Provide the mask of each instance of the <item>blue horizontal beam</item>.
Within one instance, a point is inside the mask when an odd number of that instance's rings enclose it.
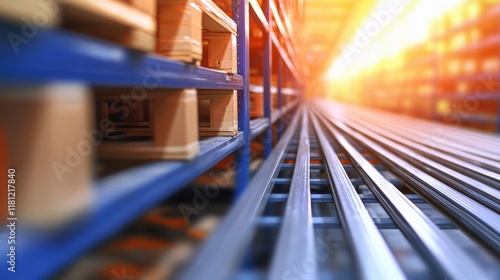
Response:
[[[0,22],[0,34],[3,38],[0,42],[0,60],[3,64],[0,68],[0,84],[18,84],[35,83],[51,81],[74,81],[83,82],[96,86],[142,87],[148,90],[159,88],[192,88],[215,89],[242,89],[244,84],[241,76],[197,66],[134,50],[121,46],[61,30],[46,28],[39,29],[37,34],[31,39],[24,38],[23,43],[11,43],[13,36],[23,36],[22,27],[14,24]]]
[[[251,135],[252,140],[254,138],[260,134],[269,127],[269,120],[266,118],[258,118],[260,119],[255,119],[250,121]]]
[[[341,223],[338,217],[313,217],[312,220],[315,228],[341,228]],[[266,216],[261,218],[258,222],[258,227],[269,228],[279,228],[282,224],[283,218],[275,216]],[[382,217],[378,218],[373,218],[375,224],[378,229],[398,229],[398,227],[393,221],[390,217]],[[449,222],[446,218],[438,217],[432,219],[433,221],[440,229],[445,230],[458,229],[454,224]]]
[[[277,121],[284,117],[287,113],[299,104],[299,102],[298,101],[294,101],[294,102],[288,105],[287,105],[280,110],[278,110],[272,113],[271,119],[271,123],[273,124]]]
[[[311,196],[311,201],[314,203],[334,203],[331,193],[323,194],[317,194],[312,193]],[[274,193],[269,196],[268,202],[286,202],[288,198],[288,194],[278,193]],[[359,194],[359,198],[360,197],[363,203],[378,203],[377,198],[373,194],[369,193],[370,194]],[[406,197],[415,204],[424,204],[427,202],[423,198],[416,194],[405,194]],[[351,178],[351,183],[353,180]],[[292,166],[293,168],[293,163]]]
[[[266,129],[269,127],[269,122],[267,118],[259,118],[250,121],[251,135],[252,140],[254,138],[260,134]],[[298,102],[294,102],[281,110],[281,111],[274,111],[271,117],[271,124],[274,124],[275,122],[283,117],[292,109],[298,104]]]
[[[110,237],[129,223],[137,216],[164,200],[207,170],[215,164],[233,152],[243,144],[243,132],[234,137],[214,137],[200,141],[200,154],[196,159],[189,161],[160,161],[128,170],[104,179],[98,183],[95,189],[93,209],[84,217],[74,224],[67,228],[54,234],[40,236],[41,233],[25,232],[23,240],[19,243],[22,249],[17,256],[17,267],[16,278],[21,279],[45,279],[50,277],[83,253]],[[9,279],[5,273],[11,273],[3,266],[0,275],[0,279]]]

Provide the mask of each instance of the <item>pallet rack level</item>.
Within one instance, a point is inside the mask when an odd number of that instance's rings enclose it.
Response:
[[[0,58],[4,64],[10,66],[0,68],[0,83],[9,84],[42,83],[46,81],[75,81],[88,83],[93,86],[132,87],[141,87],[145,89],[162,88],[188,88],[192,87],[206,89],[243,89],[243,80],[241,76],[190,65],[151,54],[142,53],[120,46],[63,31],[51,29],[40,29],[39,34],[25,45],[21,45],[17,54],[8,40],[0,40]],[[8,34],[12,32],[16,34],[22,34],[22,26],[7,23],[0,23],[0,34]]]
[[[97,183],[94,190],[94,205],[86,217],[80,221],[59,232],[45,236],[35,236],[31,233],[26,233],[19,242],[22,246],[18,259],[18,274],[24,279],[37,279],[45,275],[52,275],[90,248],[109,237],[128,223],[130,219],[137,216],[174,193],[221,160],[243,145],[243,132],[234,137],[214,137],[200,142],[201,152],[195,160],[183,162],[162,161],[139,167],[109,177]]]
[[[191,161],[158,161],[113,174],[94,183],[93,188],[95,203],[86,215],[79,220],[55,232],[46,233],[19,228],[20,247],[17,276],[23,279],[34,279],[47,278],[62,270],[72,261],[106,239],[111,237],[136,217],[166,198],[227,156],[236,152],[239,169],[235,187],[236,196],[245,190],[249,177],[249,152],[251,138],[270,130],[273,123],[278,121],[281,132],[284,124],[279,120],[293,110],[297,103],[281,108],[281,81],[278,85],[279,109],[272,115],[250,122],[248,110],[249,94],[247,85],[249,60],[248,53],[249,13],[263,15],[262,9],[256,1],[232,0],[233,16],[238,28],[238,73],[233,74],[179,62],[150,53],[146,53],[108,42],[63,30],[47,27],[39,27],[37,35],[14,48],[9,40],[0,40],[0,59],[6,67],[0,68],[0,85],[10,85],[43,84],[49,81],[83,83],[95,87],[126,87],[147,89],[180,88],[238,90],[238,110],[239,132],[235,137],[213,137],[200,140],[200,154]],[[297,94],[302,93],[304,81],[302,71],[288,36],[279,36],[268,28],[271,15],[268,19],[260,17],[264,28],[269,34],[270,41],[280,56],[278,66],[278,80],[282,81],[285,71],[291,74]],[[0,34],[22,34],[23,28],[19,23],[13,23],[0,18]],[[280,32],[287,32],[275,7],[272,11],[273,19],[280,22]],[[1,279],[7,278],[5,267],[0,274]],[[263,103],[270,108],[270,96]],[[272,67],[269,56],[264,64]],[[269,0],[266,5],[276,6],[273,1]],[[4,244],[1,248],[2,252],[8,251]]]

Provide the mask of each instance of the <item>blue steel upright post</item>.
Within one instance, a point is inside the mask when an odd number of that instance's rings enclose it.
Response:
[[[271,108],[271,80],[272,58],[272,44],[271,40],[272,28],[272,20],[270,4],[270,0],[264,0],[263,5],[263,11],[267,20],[269,26],[268,31],[264,36],[263,55],[263,84],[264,90],[263,94],[264,102],[263,101],[264,109],[264,117],[268,119],[269,125],[265,132],[264,143],[264,158],[266,158],[270,155],[272,148],[272,139],[273,135],[272,131]]]
[[[237,25],[237,60],[238,74],[242,76],[243,78],[244,85],[242,90],[238,90],[238,116],[239,130],[244,133],[244,143],[242,147],[236,151],[235,157],[237,162],[236,171],[235,200],[242,194],[248,183],[249,179],[250,155],[250,149],[251,133],[250,129],[249,102],[249,5],[248,0],[232,0],[233,19]]]

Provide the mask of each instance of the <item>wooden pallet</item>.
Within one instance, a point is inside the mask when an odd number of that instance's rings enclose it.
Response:
[[[202,60],[202,38],[201,34],[202,16],[202,12],[198,5],[193,1],[183,0],[158,0],[158,22],[157,45],[157,53],[164,56],[174,59],[190,63],[195,63]]]
[[[250,87],[250,118],[259,118],[264,117],[263,98],[263,94],[262,77],[258,76],[251,76],[250,79],[251,84]],[[271,90],[271,112],[277,111],[278,107],[278,100],[277,87],[274,85],[277,85],[277,77],[272,75],[271,81],[272,85]],[[291,90],[286,88],[282,90],[283,98],[283,105],[287,104],[286,102],[291,100],[291,98],[286,96],[292,95]]]
[[[250,101],[249,105],[250,111],[250,117],[253,118],[260,118],[264,116],[263,94],[259,92],[250,92]]]
[[[210,0],[158,0],[158,29],[157,52],[161,55],[174,59],[190,63],[200,64],[207,67],[232,73],[236,73],[236,24],[215,4]]]
[[[57,26],[61,21],[61,13],[59,13],[58,5],[56,0],[37,1],[29,0],[18,0],[14,1],[2,0],[0,3],[0,18],[24,24],[23,19],[39,27],[46,26]],[[44,20],[34,22],[34,18],[40,18]]]
[[[237,134],[238,130],[238,118],[237,95],[237,90],[198,90],[199,134],[201,136],[233,136]]]
[[[63,18],[63,27],[67,29],[109,41],[125,45],[132,48],[145,51],[154,51],[155,47],[156,21],[156,9],[155,0],[76,0],[66,1],[60,0],[62,4]]]
[[[90,90],[86,86],[67,84],[48,84],[43,86],[1,87],[0,104],[0,127],[3,132],[7,144],[5,156],[7,157],[7,167],[16,169],[15,185],[17,192],[16,214],[23,223],[36,227],[51,227],[58,226],[74,218],[86,210],[90,205],[92,193],[91,184],[94,143],[91,116]],[[4,169],[6,176],[8,169]]]
[[[123,91],[112,91],[98,92],[96,96],[98,112],[98,123],[107,122],[111,128],[102,132],[108,140],[99,145],[99,157],[106,158],[151,159],[173,159],[180,160],[191,159],[199,153],[198,140],[197,94],[195,89],[170,89],[168,90],[159,90],[147,93],[147,99],[128,100],[130,97],[123,97]]]
[[[264,117],[263,93],[261,92],[250,92],[250,117],[253,118],[259,118]],[[278,102],[278,96],[276,93],[272,93],[271,96],[271,112],[273,112],[277,110]]]
[[[283,106],[284,106],[288,105],[293,104],[293,103],[296,98],[296,96],[292,94],[284,94],[283,97]]]
[[[250,84],[257,85],[263,85],[263,79],[262,75],[251,75],[250,78]],[[272,75],[271,78],[271,86],[276,87],[277,87],[278,81],[277,83],[278,78],[277,75]]]
[[[144,51],[151,51],[155,50],[156,18],[156,7],[155,0],[49,0],[45,1],[27,0],[14,1],[0,1],[0,17],[15,21],[27,21],[37,26],[59,26],[64,29],[79,33]]]
[[[237,61],[236,57],[237,53],[237,46],[236,35],[231,33],[215,32],[203,32],[203,59],[201,63],[202,66],[227,72],[232,73],[236,73],[237,67]]]

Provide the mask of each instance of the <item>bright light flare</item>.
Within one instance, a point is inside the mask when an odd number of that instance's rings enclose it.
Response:
[[[385,9],[395,2],[394,0],[380,0],[373,10],[363,22],[357,32],[365,32],[365,39],[368,38],[368,43],[360,46],[359,33],[354,32],[354,37],[349,44],[343,47],[341,53],[333,62],[325,77],[329,81],[339,80],[343,81],[351,79],[359,74],[364,70],[374,67],[385,58],[392,58],[396,57],[405,49],[412,45],[418,44],[430,40],[432,33],[436,31],[433,25],[434,20],[450,10],[466,1],[464,0],[448,0],[444,1],[426,0],[411,0],[408,4],[408,1],[401,0],[400,4],[403,10],[399,13],[394,15],[389,22],[385,25],[374,15],[382,13],[381,10]],[[381,29],[379,33],[371,32],[369,26],[375,26],[377,19]],[[475,10],[473,5],[469,13],[473,15],[481,12]]]

